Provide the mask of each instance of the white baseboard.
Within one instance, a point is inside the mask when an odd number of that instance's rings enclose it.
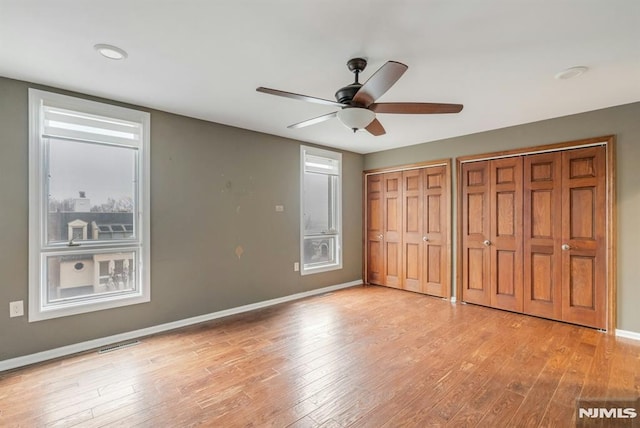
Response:
[[[115,343],[139,338],[224,317],[267,307],[279,304],[354,286],[361,285],[363,280],[356,280],[350,282],[316,289],[283,297],[255,303],[176,321],[155,326],[96,339],[15,358],[0,361],[0,372],[69,355],[101,347]]]
[[[616,329],[615,334],[616,336],[626,338],[632,339],[640,341],[640,333],[631,331]]]

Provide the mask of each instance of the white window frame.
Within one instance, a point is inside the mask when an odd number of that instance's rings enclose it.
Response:
[[[306,146],[301,146],[300,149],[300,249],[300,271],[301,275],[306,275],[342,269],[343,265],[342,258],[342,161],[342,153]],[[306,169],[306,154],[314,156],[321,157],[338,161],[337,186],[334,196],[334,203],[336,207],[337,215],[334,220],[336,228],[336,233],[331,235],[336,237],[336,262],[322,265],[308,266],[304,264],[305,256],[305,228],[304,215],[305,211],[304,202],[305,175]]]
[[[37,321],[142,303],[150,302],[150,113],[29,88],[29,314],[29,322]],[[135,240],[112,242],[82,242],[80,246],[67,246],[47,242],[46,229],[48,206],[45,146],[45,113],[44,106],[69,110],[118,120],[139,123],[140,133],[137,138],[136,192],[137,236]],[[133,251],[137,256],[136,276],[137,286],[134,292],[91,297],[47,304],[46,256],[129,252]],[[117,142],[118,137],[113,137],[111,142],[107,137],[95,136],[87,137],[79,130],[77,137],[70,130],[67,139],[78,141],[97,142],[116,145],[135,145],[127,142]]]

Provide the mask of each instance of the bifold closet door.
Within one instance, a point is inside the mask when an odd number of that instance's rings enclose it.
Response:
[[[523,161],[522,157],[514,157],[494,160],[489,161],[490,175],[490,203],[489,214],[491,221],[488,247],[490,252],[490,278],[491,306],[498,308],[519,312],[523,312],[523,244],[522,235],[523,223],[522,219]]]
[[[450,258],[449,235],[449,227],[448,223],[449,217],[450,191],[447,167],[443,166],[435,166],[422,169],[423,230],[422,234],[423,248],[423,281],[422,292],[431,295],[442,297],[450,297],[450,269],[449,262]]]
[[[424,214],[423,205],[423,182],[422,178],[423,174],[421,169],[402,171],[403,189],[403,220],[402,253],[403,267],[402,272],[403,276],[402,287],[407,290],[417,292],[422,292],[423,284],[423,218]]]
[[[402,241],[403,255],[403,280],[402,289],[443,297],[448,297],[449,277],[448,254],[448,229],[447,224],[449,189],[445,166],[435,166],[418,169],[403,171],[403,237]]]
[[[525,313],[605,329],[606,300],[605,235],[606,178],[605,150],[603,146],[530,156],[525,159],[525,299]]]
[[[400,288],[402,284],[402,194],[402,173],[387,173],[367,176],[367,235],[366,239],[367,251],[367,281],[371,284],[383,285]]]
[[[366,207],[367,213],[366,226],[367,234],[366,239],[367,261],[367,280],[369,284],[385,285],[384,281],[383,236],[383,193],[382,188],[383,184],[382,175],[369,175],[367,178],[367,184]]]
[[[524,160],[524,313],[558,320],[562,320],[562,257],[561,253],[562,215],[562,182],[561,178],[562,154],[556,152],[526,156]]]
[[[522,157],[466,163],[462,165],[462,187],[463,191],[462,212],[463,286],[462,297],[464,301],[509,310],[522,312],[523,299],[522,286]]]
[[[383,247],[383,263],[384,285],[396,288],[402,288],[402,241],[403,199],[402,172],[396,172],[392,173],[386,173],[382,176],[383,186],[383,231],[382,235]]]
[[[606,327],[606,189],[606,150],[604,146],[570,150],[562,153],[562,241],[561,245],[562,263],[562,320],[598,328]]]
[[[415,168],[396,172],[369,174],[366,179],[366,274],[368,283],[387,286],[442,297],[450,297],[450,191],[449,167],[445,165],[438,165]]]
[[[598,328],[606,328],[607,271],[606,260],[606,147],[597,146],[516,157],[466,163],[462,165],[462,224],[463,282],[462,297],[465,301]]]
[[[490,193],[489,160],[462,164],[462,267],[462,301],[490,306],[491,301],[490,278],[490,254],[489,250],[490,222]]]

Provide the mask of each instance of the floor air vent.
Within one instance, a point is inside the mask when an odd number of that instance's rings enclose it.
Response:
[[[132,341],[120,343],[112,345],[107,346],[98,350],[99,355],[100,354],[114,351],[133,346],[140,344],[141,342],[137,340]]]

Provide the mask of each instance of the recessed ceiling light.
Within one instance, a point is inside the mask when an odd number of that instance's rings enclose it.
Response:
[[[585,66],[576,66],[564,70],[560,72],[555,75],[555,79],[562,80],[570,79],[581,75],[587,71],[589,69]]]
[[[115,46],[106,44],[96,44],[94,47],[100,54],[107,58],[114,60],[119,60],[126,59],[128,55],[124,50]]]

